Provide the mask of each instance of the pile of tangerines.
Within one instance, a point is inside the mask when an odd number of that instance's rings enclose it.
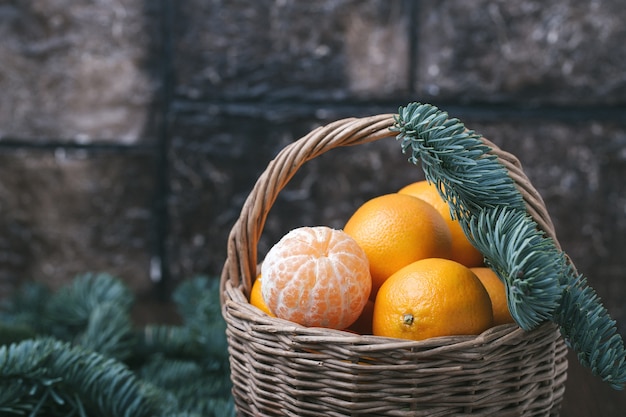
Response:
[[[268,252],[250,293],[250,303],[268,314],[304,325],[348,330],[357,333],[416,340],[439,336],[476,335],[495,325],[513,322],[507,304],[504,285],[492,270],[484,266],[482,254],[469,242],[457,220],[453,220],[447,203],[440,195],[435,185],[423,180],[409,184],[397,192],[379,196],[367,201],[354,212],[341,231],[324,226],[296,228],[283,236]]]

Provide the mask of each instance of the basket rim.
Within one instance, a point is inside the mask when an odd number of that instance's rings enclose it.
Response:
[[[247,321],[256,331],[272,334],[287,334],[299,342],[322,343],[336,343],[349,344],[354,349],[370,352],[393,349],[410,349],[418,351],[426,351],[425,356],[437,354],[447,351],[454,351],[462,348],[492,343],[505,344],[509,341],[527,335],[558,331],[558,325],[548,321],[529,331],[524,330],[515,323],[495,325],[476,335],[458,335],[433,337],[419,341],[382,336],[357,334],[348,330],[343,330],[320,327],[308,327],[288,320],[270,316],[249,303],[241,287],[234,287],[227,282],[227,291],[229,295],[222,308],[224,317],[230,322],[237,319]]]

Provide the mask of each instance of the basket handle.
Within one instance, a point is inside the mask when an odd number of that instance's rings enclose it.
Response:
[[[258,179],[242,208],[240,216],[235,223],[228,237],[227,254],[220,281],[220,298],[223,306],[227,281],[233,288],[240,288],[247,297],[250,291],[252,280],[257,270],[257,246],[270,209],[281,191],[304,163],[334,148],[363,144],[396,135],[388,129],[395,123],[394,114],[382,114],[368,117],[342,119],[313,130],[305,136],[283,148],[271,162]],[[482,139],[506,168],[522,194],[530,213],[540,228],[557,243],[553,225],[540,194],[535,190],[523,171],[519,160],[513,155],[504,151],[483,137]]]

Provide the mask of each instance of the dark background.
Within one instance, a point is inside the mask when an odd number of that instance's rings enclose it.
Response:
[[[171,289],[184,279],[201,273],[217,277],[224,261],[227,235],[257,177],[280,149],[317,126],[340,118],[391,112],[413,100],[433,103],[519,157],[530,179],[543,196],[554,221],[561,244],[605,302],[622,335],[626,335],[626,185],[626,10],[619,0],[582,1],[384,0],[255,1],[161,0],[62,0],[31,2],[0,1],[0,297],[7,297],[22,280],[37,280],[58,287],[83,271],[108,271],[125,280],[137,294],[139,321],[174,321],[167,299]],[[340,227],[359,202],[374,195],[395,190],[421,176],[420,170],[409,164],[394,140],[329,153],[306,165],[279,198],[259,245],[261,253],[291,226],[325,224]],[[626,397],[592,376],[572,355],[563,416],[621,416],[626,408]]]

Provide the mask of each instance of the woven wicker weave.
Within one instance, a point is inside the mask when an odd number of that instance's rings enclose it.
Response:
[[[222,307],[227,326],[233,393],[239,416],[421,416],[476,415],[518,416],[558,415],[565,387],[567,366],[566,347],[556,326],[547,323],[530,332],[525,332],[515,325],[496,326],[480,335],[437,338],[419,342],[354,334],[322,328],[308,328],[283,320],[269,317],[248,303],[251,283],[257,272],[257,247],[267,215],[280,191],[304,163],[336,147],[361,144],[391,136],[388,129],[394,122],[392,115],[385,114],[372,117],[345,119],[320,127],[282,150],[259,178],[229,236],[227,257],[221,277]],[[508,170],[524,197],[530,213],[547,234],[555,238],[553,226],[540,196],[528,181],[517,158],[485,140]]]

